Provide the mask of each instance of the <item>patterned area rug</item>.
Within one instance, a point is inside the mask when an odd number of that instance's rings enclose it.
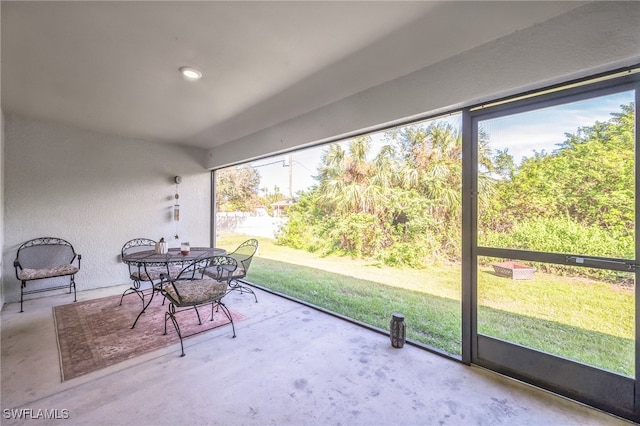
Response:
[[[142,307],[141,300],[134,294],[125,296],[122,306],[119,306],[120,295],[57,306],[53,308],[61,364],[62,382],[176,343],[176,354],[180,355],[179,338],[170,320],[167,324],[167,335],[164,335],[164,317],[168,304],[162,305],[162,297],[154,297],[152,304],[140,318],[134,329],[130,328]],[[214,320],[210,322],[211,306],[205,306],[199,309],[203,324],[199,326],[196,314],[193,309],[179,313],[177,317],[183,337],[187,337],[225,325],[229,324],[229,333],[232,333],[229,320],[221,310],[214,314]],[[235,322],[245,318],[242,314],[230,311]]]

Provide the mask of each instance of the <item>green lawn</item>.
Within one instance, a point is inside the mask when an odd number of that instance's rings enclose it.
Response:
[[[407,320],[407,337],[455,355],[461,354],[461,303],[460,266],[455,264],[439,264],[423,270],[403,269],[381,266],[364,260],[333,256],[323,257],[307,252],[276,245],[273,240],[259,238],[260,248],[247,277],[250,281],[368,324],[388,330],[392,312],[402,312]],[[478,285],[479,299],[478,328],[481,333],[634,377],[634,295],[631,289],[615,288],[608,284],[581,279],[536,273],[533,280],[512,280],[495,276],[489,267],[481,267]],[[231,249],[249,237],[241,235],[219,235],[217,246]]]

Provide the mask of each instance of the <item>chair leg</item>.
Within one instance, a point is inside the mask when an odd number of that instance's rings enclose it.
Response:
[[[202,321],[198,311],[197,306],[193,306],[193,307],[196,312],[199,323],[199,325],[202,325]]]
[[[232,281],[236,283],[235,284],[231,286],[231,290],[236,290],[240,291],[241,294],[245,292],[253,294],[255,299],[255,303],[258,303],[257,296],[254,291],[250,288],[246,286],[241,285],[236,279]]]
[[[140,281],[137,280],[133,280],[133,286],[125,290],[122,295],[121,298],[119,305],[120,306],[122,305],[124,297],[129,294],[135,293],[140,299],[142,303],[143,309],[144,307],[144,299],[145,297],[144,293],[141,289],[141,285]]]
[[[172,314],[170,317],[173,323],[177,333],[180,339],[181,349],[181,357],[184,357],[185,355],[183,342],[183,338],[176,318]]]
[[[246,291],[254,295],[255,301],[256,304],[258,302],[257,297],[257,296],[254,291],[251,288],[244,286],[241,287],[241,292],[244,291]]]
[[[71,282],[69,286],[73,288],[74,298],[74,302],[77,302],[77,296],[75,280],[74,275],[71,275]],[[71,292],[71,288],[70,289],[70,293]]]
[[[183,339],[180,328],[178,324],[177,319],[175,316],[176,311],[174,306],[171,302],[168,310],[165,314],[165,334],[167,333],[166,326],[167,317],[170,318],[179,337],[181,346],[181,357],[184,357],[185,355],[183,343]]]
[[[130,287],[123,292],[119,305],[120,307],[122,304],[123,300],[126,295],[135,293],[141,300],[141,301],[144,307],[144,293],[133,287]]]
[[[235,338],[236,337],[235,328],[234,324],[233,319],[229,310],[226,306],[225,304],[220,301],[219,301],[215,304],[220,307],[229,320],[232,326],[233,336],[231,337]]]
[[[20,310],[21,314],[23,311],[23,290],[26,284],[26,282],[24,281],[22,281],[21,290],[20,308]]]

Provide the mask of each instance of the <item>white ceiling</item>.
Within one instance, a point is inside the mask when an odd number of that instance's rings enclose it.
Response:
[[[536,24],[584,4],[580,2],[387,1],[324,2],[222,1],[61,2],[1,1],[2,108],[6,112],[132,138],[210,148],[244,136],[358,92],[409,73],[492,40]],[[183,80],[177,69],[184,65],[196,67],[205,75],[199,82]]]

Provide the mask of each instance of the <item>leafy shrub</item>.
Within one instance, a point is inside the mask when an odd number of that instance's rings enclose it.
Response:
[[[426,261],[431,260],[430,254],[425,246],[401,242],[392,245],[384,249],[377,253],[376,258],[386,265],[389,266],[405,266],[415,268],[423,268]]]
[[[634,259],[634,235],[624,231],[609,231],[598,226],[584,226],[569,218],[538,218],[529,219],[514,223],[511,229],[501,232],[489,231],[479,235],[479,244],[483,246],[507,248],[578,255]],[[565,275],[567,274],[611,281],[618,281],[621,275],[612,271],[562,265],[541,263],[534,266],[543,271]]]

